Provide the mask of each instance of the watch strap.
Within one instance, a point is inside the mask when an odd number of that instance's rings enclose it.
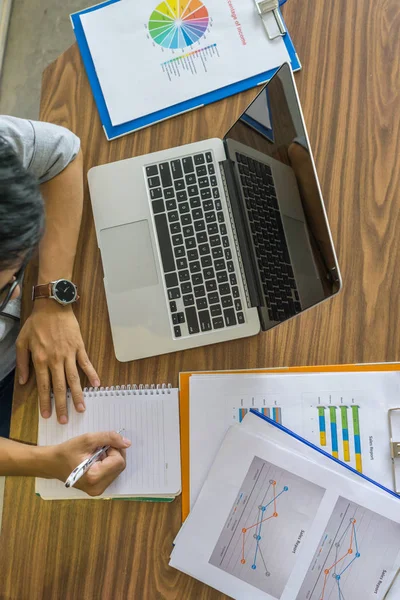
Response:
[[[52,283],[46,283],[48,284],[44,284],[33,286],[32,294],[32,298],[33,300],[43,298],[50,298],[52,295]]]

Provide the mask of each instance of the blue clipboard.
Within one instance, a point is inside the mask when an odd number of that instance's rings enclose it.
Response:
[[[399,500],[400,500],[400,496],[393,491],[365,475],[365,474],[359,472],[352,467],[334,457],[311,442],[302,437],[263,414],[251,408],[250,412],[265,421],[309,447],[346,469],[379,488]]]
[[[106,0],[106,1],[70,15],[73,29],[97,107],[102,125],[108,140],[112,140],[156,123],[203,106],[223,99],[230,96],[255,87],[269,80],[278,69],[270,70],[260,74],[181,103],[113,127],[97,75],[81,21],[81,15],[98,10],[108,5],[121,1],[122,0]],[[301,70],[301,64],[296,53],[295,47],[288,32],[283,37],[289,56],[292,69],[296,71]],[[280,5],[284,4],[287,0],[281,0]]]

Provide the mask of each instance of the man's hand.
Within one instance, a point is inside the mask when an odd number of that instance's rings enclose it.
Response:
[[[33,312],[24,324],[17,341],[17,364],[19,384],[23,385],[29,378],[29,353],[31,354],[35,370],[40,404],[41,415],[45,418],[50,417],[51,411],[50,390],[54,392],[57,416],[59,423],[65,424],[68,420],[66,396],[67,386],[71,389],[74,404],[77,411],[82,413],[85,409],[84,400],[77,367],[77,362],[87,376],[92,386],[96,387],[100,385],[99,378],[87,355],[78,323],[71,306],[61,306],[52,300],[43,299],[35,301]]]
[[[109,445],[111,446],[103,460],[96,462],[78,482],[75,487],[82,490],[91,496],[97,496],[103,493],[108,486],[114,481],[125,468],[126,464],[126,450],[132,443],[115,432],[103,432],[86,434],[72,439],[56,446],[49,448],[51,459],[49,473],[51,477],[65,482],[73,470],[85,459],[95,452],[100,447]]]

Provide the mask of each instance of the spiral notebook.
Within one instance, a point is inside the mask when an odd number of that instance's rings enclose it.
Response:
[[[166,385],[139,386],[131,385],[97,389],[89,388],[84,391],[86,410],[84,414],[75,412],[70,393],[68,393],[69,423],[61,426],[57,421],[54,409],[51,419],[39,418],[38,446],[58,444],[85,433],[124,429],[124,436],[131,440],[132,445],[127,451],[126,468],[100,498],[123,498],[162,501],[171,501],[181,492],[180,446],[178,390]],[[67,489],[61,481],[37,478],[36,483],[36,493],[45,500],[84,499],[91,498],[80,490],[73,488]]]

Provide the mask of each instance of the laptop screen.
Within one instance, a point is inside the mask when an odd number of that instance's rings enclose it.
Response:
[[[263,329],[267,329],[316,304],[338,292],[340,288],[340,276],[316,173],[290,66],[285,63],[241,116],[225,137],[226,150],[235,174],[237,193],[242,207],[243,225],[247,232],[248,248],[254,257],[253,264],[260,297]]]

